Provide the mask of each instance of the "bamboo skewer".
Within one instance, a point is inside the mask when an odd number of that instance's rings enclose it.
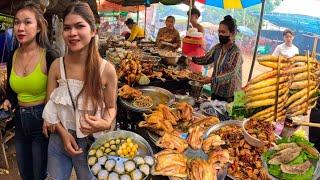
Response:
[[[307,51],[307,66],[308,80],[307,94],[306,109],[305,114],[307,114],[309,107],[309,102],[310,96],[309,98],[310,94],[309,94],[310,92],[310,87],[309,89],[310,85],[310,69],[309,58],[310,60],[309,55],[309,51]]]
[[[293,121],[293,123],[297,125],[304,126],[315,127],[320,128],[320,123],[313,123],[305,122],[297,121]]]
[[[280,67],[281,59],[283,59],[279,56],[278,56],[277,71],[277,76],[276,89],[275,93],[276,91],[275,101],[274,118],[274,122],[278,121],[277,120],[277,115],[278,103],[279,89],[279,85],[280,71],[281,65]]]

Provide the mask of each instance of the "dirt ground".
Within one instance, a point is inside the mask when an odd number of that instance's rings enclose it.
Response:
[[[17,162],[16,164],[15,153],[14,144],[13,140],[10,140],[7,145],[8,147],[6,151],[7,151],[7,154],[9,162],[10,170],[9,168],[9,173],[8,175],[4,175],[2,170],[0,169],[0,180],[19,180],[21,179],[18,173]],[[250,71],[251,64],[252,60],[252,56],[246,55],[244,55],[243,58],[244,58],[243,69],[243,86],[247,83],[249,71]],[[270,69],[263,66],[259,65],[256,61],[253,73],[253,77],[260,74],[266,71]],[[0,159],[0,168],[3,168],[5,167],[4,158],[3,159],[3,155],[1,152]],[[76,179],[75,173],[73,172],[71,179],[74,180]],[[209,74],[211,74],[210,71]]]

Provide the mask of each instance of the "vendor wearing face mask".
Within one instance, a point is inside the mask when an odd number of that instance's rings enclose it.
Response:
[[[198,58],[193,58],[192,61],[197,64],[204,65],[213,64],[213,73],[210,81],[205,83],[211,82],[212,99],[216,99],[221,101],[232,102],[234,98],[234,92],[241,89],[242,83],[242,65],[243,61],[240,50],[235,43],[235,38],[237,31],[237,27],[236,22],[230,15],[226,15],[219,25],[219,39],[220,43],[214,46],[204,57]]]

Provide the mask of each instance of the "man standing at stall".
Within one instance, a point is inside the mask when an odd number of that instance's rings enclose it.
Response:
[[[172,16],[168,16],[165,21],[166,27],[159,29],[156,40],[156,45],[161,49],[165,49],[169,50],[174,51],[180,47],[181,45],[181,41],[179,32],[176,30],[174,26],[175,22],[175,18]]]
[[[133,41],[140,40],[144,38],[144,29],[140,27],[134,22],[132,18],[128,18],[126,22],[125,23],[127,26],[131,31],[130,36],[126,37],[127,40],[131,42]]]
[[[284,43],[278,45],[273,53],[274,56],[278,56],[280,55],[285,57],[290,58],[294,56],[299,54],[299,49],[293,44],[294,36],[294,32],[289,29],[286,29],[283,33]]]

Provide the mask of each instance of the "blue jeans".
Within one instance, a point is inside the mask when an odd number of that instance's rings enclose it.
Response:
[[[69,180],[71,175],[72,169],[74,167],[77,176],[77,180],[93,180],[95,179],[89,170],[88,164],[87,163],[87,159],[88,151],[93,141],[88,138],[75,138],[79,148],[82,148],[83,152],[82,154],[72,157],[64,150],[64,146],[62,140],[58,134],[55,133],[50,136],[48,151],[48,179],[61,180]],[[75,137],[75,132],[70,133]]]
[[[48,139],[43,135],[42,130],[43,121],[42,116],[42,112],[45,105],[36,105],[38,106],[26,107],[19,107],[15,112],[15,141],[17,160],[19,170],[22,180],[42,180],[46,178],[47,174],[47,161]]]

